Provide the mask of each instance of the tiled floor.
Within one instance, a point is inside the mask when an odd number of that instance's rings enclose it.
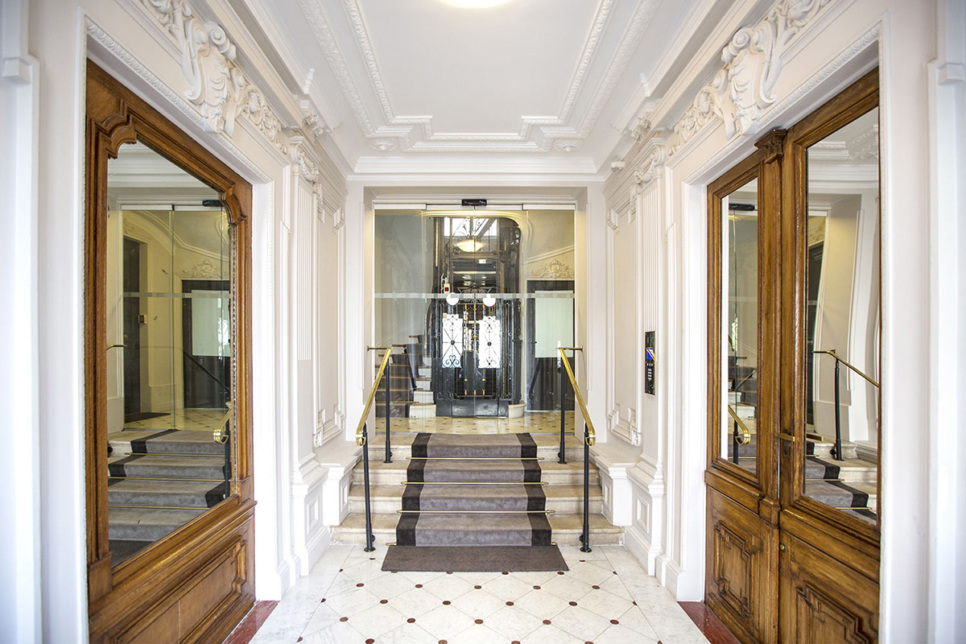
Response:
[[[476,434],[481,433],[560,433],[560,412],[535,412],[525,414],[520,418],[491,417],[467,418],[442,417],[422,418],[392,418],[390,424],[391,432],[396,433],[414,433],[418,432]],[[568,433],[573,433],[574,412],[568,410],[565,414],[565,426]],[[376,423],[376,432],[384,435],[385,418],[377,418]]]
[[[159,430],[178,429],[185,429],[210,431],[219,426],[225,414],[225,409],[201,409],[190,408],[177,410],[172,414],[164,414],[160,416],[134,421],[124,422],[124,429],[155,429]]]
[[[368,554],[359,546],[331,546],[310,574],[291,588],[252,639],[252,643],[335,643],[352,642],[439,643],[550,642],[557,644],[588,642],[679,643],[708,642],[666,589],[660,586],[622,546],[600,546],[585,554],[576,547],[561,547],[569,572],[475,573],[382,572],[383,546]]]

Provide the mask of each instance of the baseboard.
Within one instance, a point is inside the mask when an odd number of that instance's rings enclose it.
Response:
[[[625,527],[624,536],[624,546],[638,561],[642,567],[646,569],[649,575],[655,575],[654,565],[648,563],[648,556],[651,546],[641,530],[635,526]]]
[[[302,576],[308,575],[322,556],[329,545],[331,541],[331,530],[328,526],[323,526],[314,533],[306,545],[307,555],[308,558],[302,571]]]

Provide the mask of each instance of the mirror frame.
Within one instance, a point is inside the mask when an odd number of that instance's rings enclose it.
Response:
[[[141,628],[137,624],[154,618],[159,596],[174,597],[188,580],[199,575],[218,558],[231,557],[238,571],[229,596],[212,614],[220,615],[202,623],[208,633],[220,633],[230,621],[233,627],[254,601],[253,494],[252,484],[251,251],[251,185],[210,152],[90,60],[87,65],[84,305],[87,561],[91,640],[109,636],[115,629],[128,628],[128,634]],[[120,146],[139,141],[220,193],[234,230],[235,270],[234,288],[235,308],[235,471],[229,497],[206,513],[116,567],[112,567],[108,536],[108,472],[106,387],[107,383],[106,309],[107,191],[108,160],[117,156]],[[225,544],[229,534],[236,541],[230,548]]]

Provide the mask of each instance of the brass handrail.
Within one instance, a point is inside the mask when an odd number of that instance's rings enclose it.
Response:
[[[380,383],[391,357],[391,347],[368,347],[369,350],[381,350],[385,351],[383,361],[373,383],[370,394],[368,398],[359,422],[356,433],[356,443],[360,446],[364,446],[366,441],[363,434],[363,429],[366,423],[370,409],[376,395]]]
[[[588,446],[594,446],[596,441],[596,433],[578,386],[565,351],[571,350],[578,351],[583,349],[578,347],[558,347],[558,352],[572,387],[586,426],[586,436],[585,441]]]
[[[879,383],[874,380],[866,374],[836,354],[834,349],[829,350],[823,350],[815,351],[812,353],[821,354],[827,354],[832,356],[837,360],[848,367],[853,371],[862,377],[874,386],[878,388],[880,387]]]
[[[227,410],[216,426],[213,432],[213,440],[218,443],[225,444],[229,439],[229,434],[224,430],[231,418],[232,412],[232,405],[230,401],[226,403]]]
[[[738,424],[742,431],[741,436],[741,440],[737,440],[739,444],[744,445],[749,443],[751,439],[751,431],[745,424],[741,418],[735,412],[730,405],[727,405],[728,412],[734,421]]]

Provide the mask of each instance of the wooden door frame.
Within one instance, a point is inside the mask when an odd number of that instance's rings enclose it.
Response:
[[[777,637],[778,590],[777,583],[778,547],[778,464],[775,437],[778,418],[780,291],[777,284],[764,283],[770,288],[759,289],[757,341],[758,345],[756,471],[752,474],[721,457],[721,342],[721,199],[753,179],[758,179],[758,274],[776,273],[780,241],[781,205],[780,199],[782,144],[785,130],[773,130],[756,143],[757,150],[708,186],[708,432],[706,482],[708,486],[707,517],[706,601],[731,630],[745,641],[774,641]],[[740,584],[717,583],[722,567],[729,566],[725,557],[733,557],[743,569],[744,578]]]
[[[210,152],[98,66],[87,61],[85,257],[84,273],[85,399],[88,594],[91,642],[136,638],[148,628],[160,638],[219,640],[225,636],[254,603],[254,571],[252,459],[251,278],[251,185]],[[228,498],[205,514],[124,563],[112,567],[108,538],[107,369],[106,317],[107,185],[108,160],[117,156],[120,145],[139,141],[219,192],[227,208],[234,231],[235,257],[235,433],[234,484]],[[198,615],[188,620],[192,607]]]

